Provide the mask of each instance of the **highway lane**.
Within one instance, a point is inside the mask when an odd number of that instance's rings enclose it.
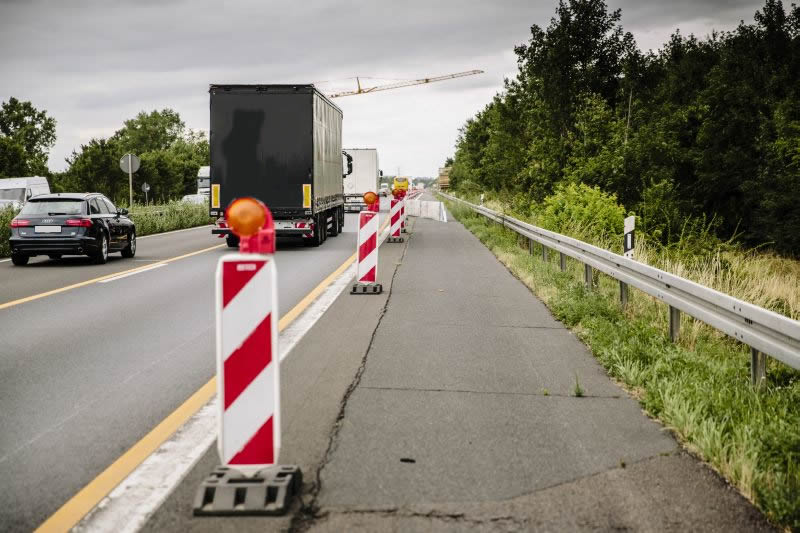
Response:
[[[142,237],[138,238],[137,255],[132,259],[125,259],[118,253],[110,253],[108,262],[103,265],[93,264],[92,259],[87,257],[70,256],[57,260],[51,260],[46,256],[38,256],[31,259],[28,265],[21,267],[16,267],[9,261],[0,262],[0,304],[103,276],[139,267],[213,246],[226,242],[210,235],[210,225],[181,231]]]
[[[123,278],[88,285],[0,310],[0,428],[0,473],[6,484],[0,495],[0,530],[29,530],[38,525],[198,389],[215,372],[213,320],[213,275],[217,259],[229,249],[221,247]],[[283,315],[355,251],[356,215],[347,215],[343,234],[327,240],[319,249],[306,248],[296,241],[280,242],[276,258],[279,275],[279,307]],[[119,260],[100,267],[72,265],[82,259],[51,264],[50,260],[37,261],[32,268],[16,268],[0,263],[0,303],[26,296],[68,284],[146,264]],[[154,261],[218,245],[207,228],[140,240],[137,258]]]

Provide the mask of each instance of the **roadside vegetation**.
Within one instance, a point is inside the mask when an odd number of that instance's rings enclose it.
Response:
[[[137,234],[141,236],[205,225],[213,223],[213,219],[209,217],[207,206],[184,202],[174,201],[166,204],[145,206],[141,205],[134,205],[128,216],[136,223]]]
[[[594,290],[585,290],[582,279],[582,265],[569,259],[567,272],[561,272],[554,253],[546,264],[537,251],[532,256],[516,234],[461,206],[448,202],[451,212],[551,309],[554,315],[585,341],[605,369],[637,398],[647,412],[673,430],[684,445],[714,467],[776,523],[800,531],[800,372],[769,358],[767,385],[756,391],[750,385],[749,348],[683,314],[680,341],[674,345],[668,338],[668,307],[631,287],[627,309],[622,310],[618,303],[618,282],[597,272]],[[636,242],[636,259],[798,319],[800,264],[774,255],[749,252],[718,240],[708,252],[694,250],[693,239],[702,239],[702,231],[669,248],[645,237]],[[496,198],[487,201],[488,207],[620,253],[622,238],[622,211],[613,196],[586,187],[584,196],[563,190],[546,199],[540,211],[523,215]],[[585,393],[576,376],[575,396]],[[594,211],[609,215],[593,217]],[[595,211],[584,209],[593,204]]]
[[[4,208],[0,208],[0,257],[6,257],[10,256],[9,237],[10,239],[10,220],[16,215],[17,210],[11,207],[6,207]]]
[[[546,29],[533,24],[529,41],[514,48],[520,70],[488,104],[461,128],[453,158],[448,158],[450,185],[458,196],[476,203],[482,194],[487,207],[621,254],[624,216],[636,215],[636,259],[797,320],[800,315],[800,218],[800,6],[767,0],[751,22],[700,39],[676,31],[658,51],[640,52],[631,34],[623,31],[621,10],[609,11],[604,0],[560,0]],[[462,207],[450,205],[454,215],[591,347],[599,362],[692,450],[711,464],[777,524],[800,532],[800,373],[770,358],[767,385],[756,391],[750,386],[749,348],[683,314],[680,341],[674,344],[668,338],[668,307],[632,288],[626,310],[619,307],[618,282],[599,274],[593,291],[583,287],[582,266],[570,260],[568,271],[562,274],[554,257],[546,264],[512,233]],[[575,394],[584,392],[576,376]]]

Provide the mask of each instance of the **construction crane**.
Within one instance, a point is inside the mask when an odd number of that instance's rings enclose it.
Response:
[[[365,88],[361,86],[359,77],[355,78],[358,86],[358,90],[340,92],[327,95],[330,98],[336,98],[353,95],[362,94],[381,91],[429,83],[480,74],[485,71],[479,70],[472,70],[470,71],[462,72],[435,77],[412,80],[406,80],[394,83]]]

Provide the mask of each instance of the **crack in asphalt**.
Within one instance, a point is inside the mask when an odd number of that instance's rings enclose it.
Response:
[[[621,399],[623,395],[592,395],[584,394],[580,397],[577,397],[572,394],[555,393],[517,392],[487,391],[483,391],[460,389],[437,389],[409,387],[390,387],[364,386],[363,389],[374,390],[420,392],[464,393],[469,394],[488,395],[511,396],[547,397],[564,398],[569,398],[578,400],[595,398],[596,399]]]
[[[395,264],[395,268],[390,281],[386,300],[378,318],[377,323],[373,331],[368,345],[353,380],[346,390],[340,403],[339,412],[329,435],[328,444],[324,458],[315,470],[311,490],[304,496],[311,496],[307,504],[305,498],[301,495],[301,507],[293,516],[289,526],[289,531],[307,531],[317,519],[326,515],[320,511],[317,501],[321,487],[321,472],[330,461],[338,445],[338,436],[341,429],[348,401],[352,394],[359,385],[366,367],[367,359],[375,340],[376,336],[388,309],[392,294],[392,290],[397,273],[405,257],[413,233],[409,231],[400,260]]]
[[[466,512],[445,512],[434,510],[423,512],[415,511],[408,509],[393,508],[389,509],[358,509],[326,512],[325,517],[333,515],[370,515],[388,517],[411,518],[421,518],[433,520],[441,520],[447,522],[454,522],[467,524],[478,526],[490,524],[508,526],[512,526],[514,531],[519,530],[527,526],[529,521],[527,517],[522,518],[510,515],[506,515],[484,518],[470,517]]]

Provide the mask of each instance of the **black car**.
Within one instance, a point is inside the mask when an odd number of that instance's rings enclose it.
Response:
[[[31,198],[11,222],[11,236],[9,240],[13,265],[25,265],[32,256],[47,255],[52,259],[58,259],[63,255],[87,255],[94,258],[96,263],[106,263],[109,253],[119,251],[123,257],[134,257],[136,249],[136,232],[134,223],[128,218],[126,209],[117,209],[110,200],[98,193],[59,193],[41,195]]]

